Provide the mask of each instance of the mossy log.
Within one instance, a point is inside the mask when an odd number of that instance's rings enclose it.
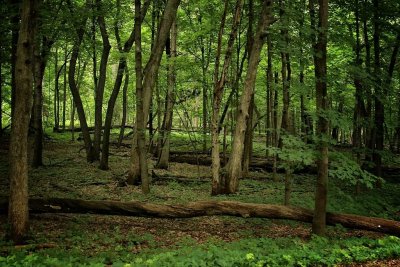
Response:
[[[109,215],[119,215],[145,217],[172,218],[189,218],[193,217],[217,215],[264,218],[279,219],[285,219],[311,223],[313,218],[313,211],[311,210],[299,207],[265,204],[246,203],[233,201],[201,201],[178,205],[168,205],[140,202],[136,201],[130,202],[111,201],[52,198],[50,199],[29,199],[29,209],[30,213],[78,213],[82,214],[87,213]],[[400,236],[400,222],[396,221],[373,217],[368,217],[350,214],[327,213],[327,223],[330,225],[340,224],[346,228],[360,229]],[[0,201],[0,212],[5,213],[8,207],[8,201],[4,199]]]

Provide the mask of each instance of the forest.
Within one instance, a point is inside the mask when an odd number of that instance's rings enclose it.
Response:
[[[400,266],[400,1],[394,0],[197,0],[0,0],[0,266]]]

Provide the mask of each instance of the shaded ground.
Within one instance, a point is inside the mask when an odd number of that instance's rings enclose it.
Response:
[[[188,245],[208,242],[212,240],[230,242],[245,238],[271,237],[269,238],[294,237],[307,240],[311,237],[310,225],[291,221],[260,219],[249,219],[213,216],[188,219],[162,219],[115,216],[60,214],[31,215],[31,244],[50,244],[58,249],[94,256],[110,251],[117,253],[143,253],[153,250],[167,250]],[[182,163],[171,163],[169,170],[153,170],[153,161],[151,161],[150,172],[154,172],[156,177],[165,177],[151,186],[152,193],[147,196],[142,195],[139,187],[127,186],[123,183],[128,168],[129,148],[111,146],[110,171],[98,170],[97,163],[87,164],[79,142],[48,140],[45,145],[44,166],[35,170],[30,170],[30,197],[63,197],[89,199],[119,200],[123,201],[136,200],[160,203],[180,203],[210,199],[210,183],[203,181],[211,179],[210,168],[206,166],[199,166]],[[396,195],[399,191],[399,184],[386,184],[382,189],[370,191],[366,189],[358,196],[353,195],[354,188],[347,186],[340,186],[340,182],[332,184],[328,209],[332,211],[398,219],[400,202]],[[250,172],[249,179],[241,181],[239,194],[214,197],[212,199],[241,201],[259,203],[281,204],[283,200],[284,185],[282,176],[279,183],[274,183],[270,173],[264,171]],[[291,203],[295,205],[309,208],[313,207],[314,179],[312,175],[303,174],[295,176]],[[7,165],[7,145],[3,142],[0,146],[0,197],[8,196]],[[365,236],[378,239],[384,235],[365,231],[347,230],[338,226],[329,228],[328,236],[338,238]],[[379,261],[357,266],[400,266],[400,261]],[[0,217],[0,236],[4,236],[7,226],[6,217],[3,213]],[[174,181],[177,176],[194,181],[189,183]],[[0,251],[4,256],[10,252],[3,244]]]

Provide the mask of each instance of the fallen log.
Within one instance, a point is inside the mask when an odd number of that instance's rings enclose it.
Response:
[[[230,216],[266,218],[275,219],[285,219],[311,223],[313,218],[313,211],[308,209],[298,207],[267,204],[259,204],[230,201],[202,201],[179,205],[167,205],[148,203],[135,201],[129,202],[110,201],[53,198],[49,199],[29,199],[29,211],[32,213],[78,213],[82,214],[87,213],[109,215],[119,215],[145,217],[176,218],[187,218],[203,216],[220,215]],[[327,213],[327,224],[332,225],[340,224],[346,228],[360,229],[400,236],[400,222],[396,221],[373,217],[368,217],[350,214]],[[8,200],[3,198],[0,202],[0,213],[6,213],[8,206]]]

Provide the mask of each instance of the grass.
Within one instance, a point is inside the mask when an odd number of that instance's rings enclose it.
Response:
[[[358,261],[399,258],[400,239],[375,233],[345,229],[341,226],[329,227],[326,239],[311,237],[310,225],[293,221],[252,218],[237,218],[216,216],[187,219],[166,219],[113,216],[58,214],[33,215],[31,217],[31,233],[29,243],[34,246],[26,248],[15,248],[4,238],[0,239],[0,266],[102,266],[106,265],[121,266],[241,266],[298,266],[343,264]],[[282,204],[284,189],[283,176],[279,176],[279,182],[273,182],[271,174],[263,171],[251,172],[248,179],[240,180],[240,191],[236,194],[210,197],[211,184],[206,182],[184,183],[170,180],[153,184],[149,195],[143,196],[139,187],[129,186],[119,187],[119,180],[124,179],[129,162],[129,149],[111,147],[110,171],[99,171],[97,164],[85,163],[84,151],[80,151],[82,143],[69,141],[68,134],[50,134],[52,140],[46,142],[44,159],[46,166],[30,171],[30,197],[58,197],[130,201],[135,200],[166,204],[184,203],[201,200],[232,200],[256,203]],[[330,179],[328,210],[400,220],[398,193],[400,189],[399,183],[385,183],[381,189],[365,189],[358,195],[354,195],[354,188],[341,181]],[[313,208],[315,177],[309,174],[295,174],[291,205]],[[153,170],[159,175],[175,176],[179,175],[194,180],[211,176],[210,167],[171,162],[169,171]],[[5,150],[0,150],[0,176],[7,177],[7,155]],[[7,229],[7,218],[0,214],[0,234],[3,238]],[[7,197],[8,186],[1,181],[0,197]],[[184,144],[188,138],[173,136],[177,140],[172,142]],[[34,247],[41,244],[51,244],[50,249]],[[150,172],[153,168],[154,161],[150,161]]]

